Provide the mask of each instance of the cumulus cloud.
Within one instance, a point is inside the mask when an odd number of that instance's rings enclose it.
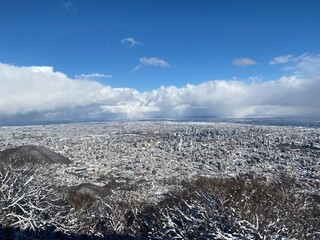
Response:
[[[123,38],[120,42],[125,45],[129,47],[137,46],[138,45],[142,46],[144,44],[140,41],[138,41],[131,37],[126,37],[128,38]]]
[[[55,72],[52,67],[42,66],[21,67],[5,64],[0,64],[0,114],[10,114],[25,113],[33,111],[54,110],[65,107],[83,106],[91,103],[91,94],[101,88],[100,84],[96,82],[91,82],[83,80],[74,81],[70,79],[64,74],[60,72]]]
[[[303,116],[320,116],[320,56],[305,55],[296,60],[292,74],[273,80],[261,82],[245,82],[237,80],[215,80],[204,82],[200,84],[188,84],[182,87],[170,86],[165,86],[149,91],[142,92],[131,88],[114,88],[92,81],[81,79],[72,79],[63,73],[56,71],[50,66],[34,66],[24,67],[5,64],[0,64],[0,119],[46,119],[103,119],[116,117],[121,118],[169,117],[212,116],[235,117],[244,117],[253,115],[268,116],[290,115]]]
[[[165,61],[165,60],[153,57],[143,57],[139,59],[140,63],[140,64],[133,68],[132,72],[134,72],[138,70],[142,67],[145,66],[162,67],[170,67],[170,66],[169,62]]]
[[[291,59],[292,61],[293,55],[286,55],[284,56],[279,56],[272,59],[269,63],[271,65],[281,64],[289,62]]]
[[[78,79],[90,79],[105,78],[110,78],[113,76],[109,74],[95,73],[91,73],[89,74],[84,74],[76,75],[75,77]]]
[[[255,65],[257,62],[255,60],[248,58],[237,58],[239,59],[234,59],[233,64],[233,65],[240,66],[246,66]]]

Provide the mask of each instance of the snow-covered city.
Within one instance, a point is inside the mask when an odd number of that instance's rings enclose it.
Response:
[[[1,150],[26,145],[39,145],[44,146],[72,160],[71,164],[59,170],[57,181],[58,185],[74,185],[80,182],[89,182],[102,185],[109,177],[129,184],[144,181],[150,185],[150,194],[166,191],[165,182],[187,180],[199,175],[210,176],[224,175],[229,176],[235,176],[246,175],[251,178],[268,176],[278,172],[286,172],[294,175],[303,186],[305,190],[316,191],[320,190],[320,128],[266,126],[226,123],[184,122],[141,122],[82,123],[76,124],[16,127],[0,127]]]
[[[212,179],[243,179],[247,181],[257,180],[269,184],[273,184],[276,178],[284,175],[294,179],[296,188],[295,194],[304,194],[319,206],[320,190],[320,128],[314,128],[298,126],[270,126],[220,122],[131,121],[127,122],[107,122],[25,126],[9,126],[0,128],[0,155],[3,161],[8,157],[8,149],[15,149],[23,147],[41,146],[68,159],[67,164],[55,163],[35,163],[34,165],[46,166],[46,174],[41,174],[42,180],[57,188],[64,188],[73,189],[80,194],[86,194],[95,199],[100,199],[109,205],[110,199],[116,204],[124,201],[147,204],[156,204],[160,202],[173,192],[182,191],[187,183],[194,181],[200,177]],[[12,161],[18,155],[9,155]]]

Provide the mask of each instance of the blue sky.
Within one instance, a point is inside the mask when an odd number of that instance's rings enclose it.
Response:
[[[209,81],[236,81],[241,84],[250,84],[254,81],[263,82],[277,81],[285,76],[294,76],[302,69],[296,69],[307,61],[317,63],[320,52],[320,1],[314,0],[242,0],[141,0],[137,1],[129,0],[77,0],[70,1],[44,0],[0,0],[0,63],[13,67],[50,66],[53,72],[63,73],[71,82],[82,79],[118,90],[126,88],[134,89],[140,93],[158,91],[161,86],[172,86],[182,89],[188,84],[198,86]],[[31,111],[51,111],[60,108],[40,109],[30,107],[30,111],[18,112],[24,114]],[[1,81],[9,81],[4,72],[0,73]],[[23,84],[34,79],[31,75]],[[95,99],[94,104],[102,104]],[[268,101],[261,105],[270,105]],[[110,104],[105,99],[103,104]],[[281,102],[271,105],[282,105]],[[278,61],[271,62],[277,57]],[[117,104],[124,101],[118,100]]]

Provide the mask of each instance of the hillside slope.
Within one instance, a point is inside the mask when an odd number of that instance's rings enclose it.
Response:
[[[42,146],[21,146],[19,147],[11,148],[0,152],[0,162],[8,163],[12,163],[15,166],[21,166],[28,163],[35,164],[70,164],[71,160]]]

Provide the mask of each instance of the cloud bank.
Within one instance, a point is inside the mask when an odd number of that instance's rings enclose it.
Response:
[[[56,71],[52,67],[44,66],[16,66],[8,64],[0,64],[0,119],[26,118],[44,120],[69,120],[121,118],[171,117],[173,118],[203,116],[242,117],[255,115],[264,116],[280,116],[284,115],[307,116],[320,116],[320,56],[305,55],[290,62],[294,71],[291,75],[268,81],[248,83],[236,80],[217,80],[207,81],[200,84],[188,84],[180,88],[173,86],[163,86],[157,89],[143,92],[130,88],[113,88],[94,81],[79,79],[71,79],[66,74]],[[163,64],[156,61],[152,64]]]

